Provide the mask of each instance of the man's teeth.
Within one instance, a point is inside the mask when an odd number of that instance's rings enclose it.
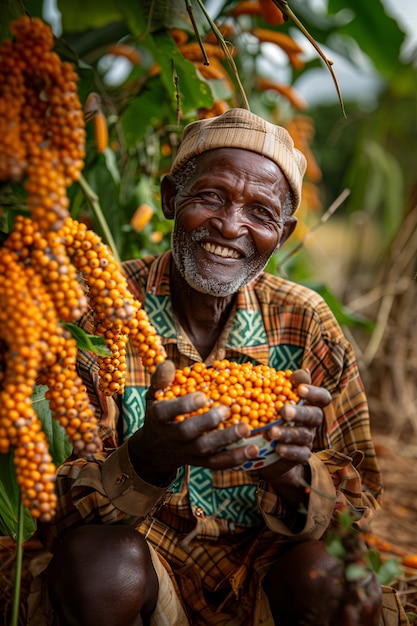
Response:
[[[237,251],[229,248],[205,242],[200,244],[205,250],[211,253],[224,258],[228,258],[239,259],[240,255]]]

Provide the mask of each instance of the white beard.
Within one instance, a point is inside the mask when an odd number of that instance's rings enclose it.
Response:
[[[206,276],[202,276],[197,265],[194,254],[194,249],[200,240],[208,237],[209,233],[204,227],[197,228],[189,235],[181,228],[175,224],[171,239],[172,247],[172,255],[177,268],[185,281],[196,291],[216,297],[226,297],[238,292],[240,288],[246,285],[259,275],[263,270],[268,260],[266,262],[262,259],[256,257],[254,247],[249,241],[247,245],[246,255],[249,260],[246,264],[245,269],[240,275],[231,281],[222,281],[216,276],[210,277],[210,267],[213,262],[207,262],[206,271]]]

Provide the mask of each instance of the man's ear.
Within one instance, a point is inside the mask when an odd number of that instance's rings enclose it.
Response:
[[[173,219],[175,214],[175,209],[176,187],[174,177],[170,174],[166,174],[163,178],[161,182],[161,200],[162,208],[164,215],[167,219]]]
[[[295,228],[298,221],[296,217],[293,215],[286,219],[283,229],[283,232],[280,239],[279,246],[280,248],[284,242],[288,239],[293,232]]]

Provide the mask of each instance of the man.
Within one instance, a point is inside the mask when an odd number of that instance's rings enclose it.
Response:
[[[370,433],[367,405],[353,352],[327,306],[318,295],[301,286],[263,272],[266,263],[294,230],[306,161],[286,131],[245,110],[237,108],[215,118],[188,124],[170,173],[162,180],[162,203],[165,216],[174,220],[171,251],[155,258],[126,262],[125,267],[132,291],[143,302],[169,356],[150,379],[130,345],[127,354],[126,389],[121,402],[99,394],[93,356],[85,353],[80,367],[101,421],[105,452],[91,460],[68,461],[58,472],[60,505],[55,523],[56,554],[48,570],[49,593],[62,626],[216,625],[221,626],[379,624],[382,594],[373,574],[366,575],[354,597],[346,596],[342,563],[330,555],[325,544],[326,532],[337,520],[337,511],[346,508],[355,513],[357,527],[366,528],[378,507],[381,490],[380,477]],[[206,405],[202,392],[156,403],[153,393],[171,383],[174,369],[224,358],[265,364],[280,369],[294,369],[303,406],[286,406],[281,413],[291,427],[274,426],[269,431],[280,460],[260,471],[240,472],[232,470],[259,452],[249,439],[240,448],[224,449],[249,433],[244,423],[220,430],[216,427],[228,416],[229,408],[222,405],[181,423],[175,417]]]

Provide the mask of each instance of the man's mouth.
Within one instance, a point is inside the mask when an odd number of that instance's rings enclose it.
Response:
[[[214,244],[207,242],[200,242],[201,247],[208,252],[224,258],[241,259],[241,254],[237,250],[227,247]]]

